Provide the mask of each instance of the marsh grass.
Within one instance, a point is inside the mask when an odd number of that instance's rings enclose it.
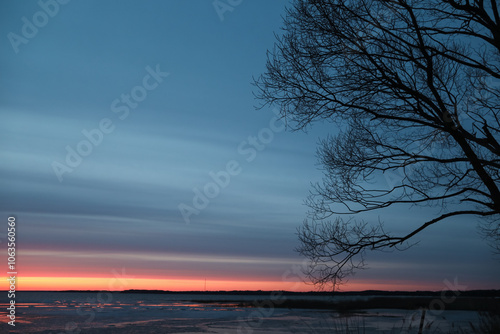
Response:
[[[410,316],[402,320],[400,324],[395,324],[393,328],[389,330],[376,329],[367,327],[364,315],[351,315],[339,314],[327,316],[321,324],[313,326],[303,320],[304,327],[307,328],[305,332],[301,329],[300,333],[317,334],[329,333],[336,334],[367,334],[371,333],[375,330],[377,334],[419,334],[419,328],[420,316],[419,312],[415,312]],[[471,323],[467,326],[456,326],[452,322],[451,328],[444,330],[436,326],[434,321],[425,322],[423,329],[422,334],[500,334],[500,315],[492,312],[479,311],[478,314],[479,322],[475,324]],[[290,333],[299,333],[291,328]]]
[[[469,325],[472,333],[477,334],[500,334],[500,313],[494,312],[478,312],[479,319],[479,323],[475,325],[471,323]],[[465,333],[469,333],[465,331],[459,334]]]

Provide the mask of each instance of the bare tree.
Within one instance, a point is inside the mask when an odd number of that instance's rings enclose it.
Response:
[[[338,133],[321,141],[318,151],[319,161],[324,170],[324,182],[315,185],[307,202],[310,208],[310,217],[298,231],[301,244],[297,251],[311,259],[309,275],[314,283],[338,283],[355,269],[364,267],[363,256],[366,251],[410,246],[419,232],[446,219],[466,215],[475,218],[483,233],[497,248],[500,240],[500,159],[499,131],[500,127],[500,19],[496,1],[465,0],[296,0],[286,13],[283,36],[277,36],[275,48],[268,52],[267,71],[254,82],[262,105],[279,105],[283,117],[294,130],[305,129],[315,121],[328,120],[337,125]],[[353,219],[343,220],[342,214],[354,214],[408,204],[420,206],[436,206],[441,208],[440,214],[402,235],[394,235],[386,230],[381,222],[360,222]]]

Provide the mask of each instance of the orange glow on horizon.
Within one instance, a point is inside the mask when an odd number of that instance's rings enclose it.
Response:
[[[168,279],[146,278],[95,277],[18,277],[17,282],[17,291],[40,291],[44,290],[49,291],[74,290],[100,290],[119,291],[131,289],[158,290],[181,291],[201,291],[205,290],[205,280]],[[237,290],[287,290],[287,288],[293,291],[308,291],[312,290],[310,285],[303,283],[292,283],[257,281],[240,281],[206,280],[206,291]]]
[[[120,277],[119,275],[114,277],[17,277],[16,291],[51,291],[74,290],[98,290],[121,291],[130,289],[151,290],[184,291],[205,291],[205,280],[193,279],[168,279],[150,278]],[[206,280],[206,291],[218,291],[247,290],[252,291],[261,290],[265,291],[280,290],[301,292],[312,291],[317,291],[313,285],[300,282],[266,281],[210,280]],[[357,283],[350,283],[343,285],[339,291],[352,291],[381,290],[392,291],[439,290],[440,287],[415,285],[410,282],[359,282]]]

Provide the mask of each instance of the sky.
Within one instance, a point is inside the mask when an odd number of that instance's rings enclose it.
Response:
[[[338,131],[334,123],[316,123],[306,132],[292,132],[270,106],[257,110],[252,81],[265,71],[266,51],[273,48],[289,0],[158,1],[3,1],[0,12],[0,161],[1,263],[7,263],[7,217],[16,216],[18,290],[112,289],[213,290],[315,290],[314,286],[305,283],[301,268],[305,260],[293,250],[298,246],[296,231],[306,217],[307,208],[304,203],[313,183],[322,180],[315,153],[319,139]],[[416,237],[419,244],[404,252],[368,253],[368,269],[359,272],[341,288],[345,290],[442,290],[454,284],[466,289],[500,288],[500,262],[477,232],[477,219],[470,217],[437,224]],[[391,230],[405,234],[435,212],[428,208],[401,207],[363,215],[364,220],[383,220]]]

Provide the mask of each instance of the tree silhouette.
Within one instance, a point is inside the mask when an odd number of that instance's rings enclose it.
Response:
[[[496,1],[468,0],[296,0],[286,13],[283,36],[278,36],[274,49],[268,52],[267,70],[255,81],[257,98],[262,101],[261,107],[276,104],[292,130],[305,129],[315,121],[326,120],[337,124],[338,133],[322,140],[316,153],[325,173],[322,183],[314,185],[307,202],[310,208],[310,216],[298,230],[300,245],[297,250],[312,261],[307,273],[315,284],[339,283],[356,269],[364,266],[363,257],[366,251],[408,247],[418,233],[432,225],[451,218],[466,215],[476,218],[483,234],[497,249],[500,241],[499,141],[500,119],[500,19]],[[355,214],[404,204],[441,207],[440,214],[402,235],[394,235],[386,230],[381,222],[366,222],[343,218],[342,214]]]

